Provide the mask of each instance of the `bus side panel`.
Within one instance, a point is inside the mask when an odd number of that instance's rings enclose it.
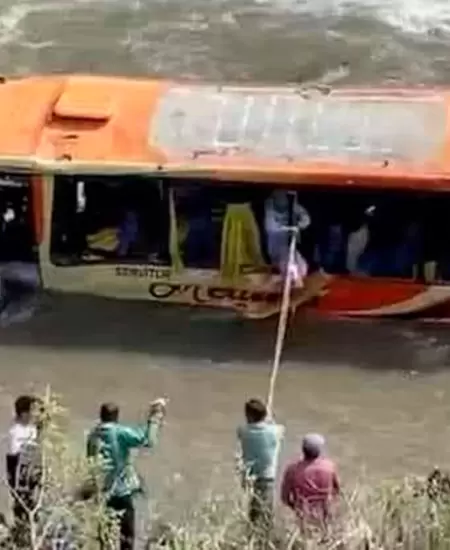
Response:
[[[431,285],[402,280],[372,278],[366,277],[350,277],[336,276],[330,280],[321,297],[315,301],[314,308],[318,313],[352,317],[376,317],[409,316],[418,317],[425,316],[438,308],[447,316],[450,312],[450,285]]]

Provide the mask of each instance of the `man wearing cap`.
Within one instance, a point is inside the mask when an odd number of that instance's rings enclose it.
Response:
[[[293,510],[301,521],[314,522],[324,526],[330,517],[330,508],[340,491],[340,486],[335,463],[324,456],[325,438],[318,434],[308,434],[303,439],[302,444],[303,458],[287,467],[284,473],[281,488],[281,499],[284,504]]]

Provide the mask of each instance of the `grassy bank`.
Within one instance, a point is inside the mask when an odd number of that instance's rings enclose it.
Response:
[[[289,513],[282,510],[278,517],[269,547],[280,549],[315,548],[359,550],[377,549],[394,550],[437,550],[450,548],[450,485],[443,479],[426,480],[409,476],[404,479],[375,486],[364,484],[346,488],[336,511],[336,518],[325,534],[312,528],[302,531]],[[28,512],[31,530],[27,548],[34,550],[73,548],[88,550],[98,548],[98,530],[100,524],[111,542],[111,549],[116,545],[116,521],[108,513],[101,497],[82,501],[79,497],[79,490],[84,480],[97,476],[100,465],[87,462],[82,448],[74,448],[68,435],[67,413],[55,396],[48,392],[44,397],[43,415],[45,420],[42,441],[43,488],[38,494],[36,507]],[[249,496],[230,480],[229,494],[216,494],[212,488],[207,496],[183,515],[183,519],[168,524],[154,513],[148,522],[148,539],[136,544],[136,548],[170,548],[174,550],[251,550],[257,545],[258,537],[251,536],[246,517]],[[10,534],[6,528],[3,532],[2,548],[14,548],[10,540]]]

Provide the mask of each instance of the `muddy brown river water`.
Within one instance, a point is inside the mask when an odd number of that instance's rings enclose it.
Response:
[[[242,404],[250,395],[266,396],[275,336],[275,323],[253,324],[201,312],[156,307],[146,304],[75,298],[46,297],[32,321],[3,328],[0,334],[0,428],[6,428],[14,395],[24,390],[41,389],[48,383],[63,396],[71,411],[73,428],[78,438],[96,416],[99,402],[114,399],[122,406],[124,416],[131,421],[141,418],[150,399],[158,394],[170,397],[169,417],[158,450],[152,455],[142,454],[139,461],[153,495],[166,506],[179,505],[211,486],[226,490],[230,482],[235,446],[235,427],[241,419]],[[285,358],[277,384],[275,402],[277,417],[287,425],[287,439],[283,454],[283,461],[296,454],[301,433],[312,430],[324,433],[346,479],[402,475],[411,471],[423,473],[434,464],[448,465],[450,455],[450,377],[447,329],[418,328],[411,325],[305,322],[291,329],[288,336]]]

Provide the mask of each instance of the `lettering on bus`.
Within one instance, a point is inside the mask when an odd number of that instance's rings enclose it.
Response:
[[[230,287],[211,287],[199,285],[187,284],[173,284],[166,282],[155,282],[150,284],[149,289],[150,294],[154,299],[162,300],[189,295],[193,302],[200,304],[204,304],[218,302],[247,303],[252,302],[274,302],[280,299],[281,294],[273,292],[263,292],[237,289]]]
[[[116,276],[121,277],[147,278],[160,280],[170,278],[171,270],[167,268],[163,268],[163,269],[152,266],[145,267],[137,266],[119,266],[115,268],[115,272]]]

